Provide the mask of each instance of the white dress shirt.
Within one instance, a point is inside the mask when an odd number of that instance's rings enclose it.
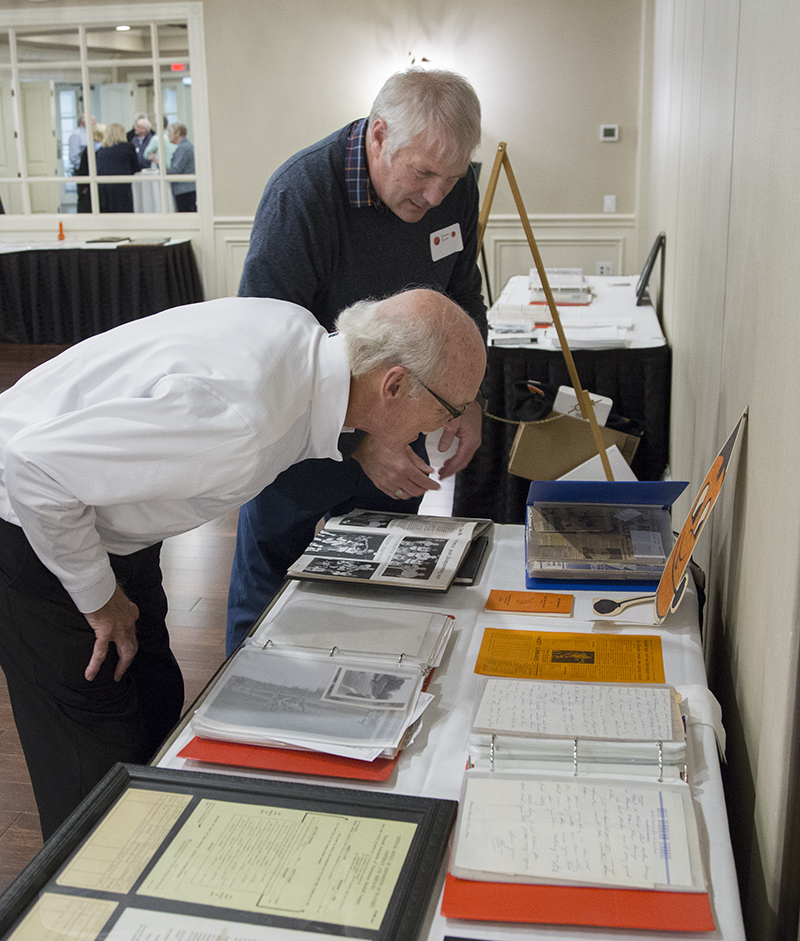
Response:
[[[116,328],[82,342],[34,370],[0,396],[0,518],[21,526],[41,561],[57,576],[82,612],[94,612],[109,600],[116,584],[106,554],[126,555],[220,516],[251,499],[291,464],[310,458],[341,458],[337,445],[347,409],[350,375],[343,337],[329,335],[309,312],[289,302],[256,298],[228,298],[172,309]]]

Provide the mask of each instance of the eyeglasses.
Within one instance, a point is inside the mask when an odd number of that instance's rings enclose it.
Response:
[[[445,408],[450,415],[452,419],[458,419],[465,413],[468,406],[466,405],[460,408],[454,406],[445,400],[417,377],[406,367],[408,373],[413,376],[420,385],[433,396],[436,401]]]

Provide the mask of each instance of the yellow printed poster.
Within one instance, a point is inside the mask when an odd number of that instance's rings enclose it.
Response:
[[[611,682],[665,682],[660,636],[583,633],[559,633],[486,628],[475,667],[475,673],[502,677]]]

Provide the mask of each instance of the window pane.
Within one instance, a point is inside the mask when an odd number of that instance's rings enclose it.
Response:
[[[168,123],[181,123],[186,125],[188,138],[193,140],[192,86],[188,66],[186,71],[181,73],[172,72],[170,67],[162,67],[161,73],[162,107],[164,115],[168,118]]]
[[[69,61],[79,61],[80,55],[79,34],[77,28],[60,29],[22,32],[17,32],[17,55],[19,63],[39,63]]]
[[[124,61],[134,59],[151,58],[152,54],[151,31],[149,25],[132,25],[126,30],[120,30],[113,26],[91,27],[87,29],[87,54],[90,61],[103,60]]]
[[[4,213],[9,214],[19,214],[23,212],[23,185],[20,183],[8,182],[10,183],[0,183],[0,200]]]
[[[63,184],[52,182],[40,182],[30,181],[28,185],[31,203],[31,211],[36,214],[56,214],[62,212],[62,206]],[[57,231],[53,231],[54,239],[57,235]]]
[[[14,135],[14,121],[12,92],[12,77],[11,70],[0,69],[0,177],[16,178],[19,172],[16,142]],[[21,189],[5,184],[0,184],[0,196],[6,213],[22,211]],[[0,62],[8,60],[9,55],[8,34],[0,31]]]
[[[129,80],[125,69],[115,70],[108,70],[94,67],[89,72],[91,95],[91,109],[97,123],[106,127],[113,123],[121,124],[127,131],[133,127],[134,115],[144,107],[137,107],[137,85],[135,81]]]
[[[160,58],[168,57],[177,63],[182,63],[188,60],[189,53],[187,24],[160,24],[157,31],[158,39],[158,54]]]

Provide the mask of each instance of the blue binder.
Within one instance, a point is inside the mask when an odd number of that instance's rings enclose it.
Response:
[[[575,503],[629,505],[659,505],[668,509],[688,485],[688,481],[598,481],[546,480],[531,482],[526,503]],[[527,572],[527,541],[526,537],[526,585],[529,589],[546,590],[587,590],[655,592],[659,580],[636,581],[619,579],[587,580],[557,579],[532,577]]]

